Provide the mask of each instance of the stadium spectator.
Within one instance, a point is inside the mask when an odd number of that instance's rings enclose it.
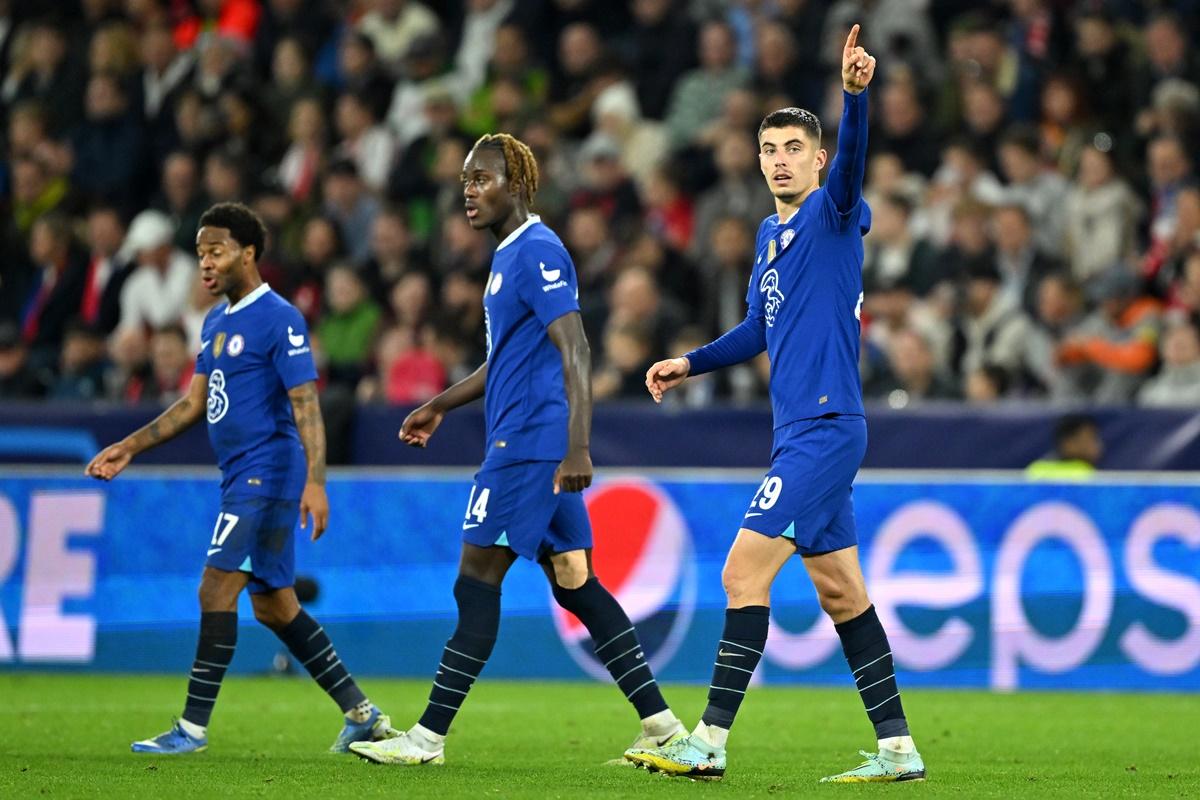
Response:
[[[1098,275],[1113,264],[1132,260],[1137,242],[1137,225],[1143,214],[1142,205],[1128,184],[1117,174],[1111,150],[1092,145],[1081,150],[1077,177],[1065,199],[1065,220],[1066,232],[1065,253],[1073,278],[1079,282],[1085,282]]]
[[[498,129],[493,96],[501,82],[516,89],[524,102],[533,108],[540,108],[545,104],[549,82],[549,73],[532,60],[526,32],[516,22],[506,22],[497,28],[495,34],[495,47],[479,84],[471,93],[463,113],[462,125],[471,136],[476,137]]]
[[[402,60],[412,43],[421,38],[438,32],[440,28],[439,20],[426,6],[414,0],[374,0],[373,8],[362,17],[358,24],[358,29],[371,39],[382,62],[395,74],[399,74]]]
[[[497,33],[502,23],[515,9],[517,0],[473,0],[466,4],[466,12],[463,19],[459,45],[454,61],[457,80],[463,84],[465,92],[469,93],[481,86],[485,78],[489,62],[502,43],[498,41]]]
[[[344,92],[338,97],[335,114],[335,124],[340,140],[335,150],[338,157],[353,161],[364,184],[373,191],[382,191],[386,184],[392,165],[395,152],[395,143],[389,130],[378,123],[368,98],[352,92]]]
[[[29,348],[31,362],[35,369],[55,363],[69,322],[78,315],[85,288],[87,273],[86,260],[73,241],[70,219],[60,214],[48,214],[34,222],[29,241],[29,259],[36,269],[26,296],[21,323],[22,338]]]
[[[870,232],[864,239],[863,287],[868,296],[879,287],[903,282],[918,296],[922,297],[928,294],[936,284],[953,276],[946,274],[936,249],[928,242],[913,236],[910,224],[913,206],[910,200],[898,192],[891,192],[880,197],[872,208],[872,224]]]
[[[1188,40],[1189,26],[1177,14],[1165,9],[1151,15],[1144,26],[1145,58],[1137,75],[1138,97],[1148,98],[1162,82],[1171,79],[1181,79],[1195,86],[1200,83],[1200,60]]]
[[[1081,324],[1084,313],[1083,293],[1078,283],[1064,272],[1046,274],[1037,285],[1036,311],[1033,315],[1030,333],[1025,341],[1022,362],[1029,372],[1029,377],[1036,382],[1037,393],[1047,397],[1054,402],[1066,402],[1072,400],[1072,388],[1057,360],[1057,345],[1067,333]]]
[[[26,100],[35,100],[46,110],[50,133],[57,135],[66,134],[72,130],[82,121],[83,99],[85,84],[80,65],[74,60],[66,35],[66,26],[56,19],[46,18],[32,23],[22,40],[14,45],[14,57],[6,83],[12,83],[16,91],[4,98],[6,102],[15,103]]]
[[[1151,187],[1149,210],[1149,246],[1143,258],[1142,271],[1148,277],[1154,277],[1169,259],[1177,243],[1176,234],[1179,223],[1179,197],[1192,179],[1192,163],[1184,143],[1175,137],[1163,136],[1152,141],[1146,150],[1146,168]]]
[[[283,131],[288,129],[291,114],[296,103],[305,98],[321,98],[323,88],[314,77],[309,61],[309,57],[300,40],[294,37],[284,37],[276,44],[271,61],[271,78],[269,84],[263,87],[260,93],[265,122],[275,131]]]
[[[186,86],[192,81],[196,55],[190,50],[180,51],[176,48],[170,29],[161,22],[154,22],[143,31],[140,42],[140,53],[143,66],[136,106],[146,126],[146,137],[156,162],[161,161],[175,143],[174,118],[175,104]]]
[[[334,262],[345,255],[343,242],[338,226],[334,220],[324,216],[315,216],[306,223],[302,234],[300,259],[289,271],[293,284],[291,288],[292,301],[305,317],[311,326],[319,318],[326,274]]]
[[[686,253],[692,240],[695,226],[695,211],[692,198],[683,188],[679,179],[665,165],[654,171],[641,187],[644,210],[644,221],[649,231],[673,248]]]
[[[387,75],[377,59],[373,41],[360,31],[348,30],[342,35],[338,49],[338,64],[341,93],[352,93],[363,101],[375,120],[384,120],[392,97],[394,80]]]
[[[1181,315],[1169,321],[1162,338],[1160,353],[1162,368],[1159,374],[1147,381],[1139,390],[1137,396],[1138,404],[1143,406],[1174,407],[1193,409],[1200,405],[1200,331],[1196,318]]]
[[[91,198],[119,204],[125,210],[132,206],[136,180],[142,167],[143,138],[141,125],[129,113],[126,95],[117,76],[109,73],[95,73],[87,84],[85,121],[73,133],[74,168],[72,172],[72,183]]]
[[[86,240],[88,251],[87,272],[78,316],[84,324],[95,326],[104,334],[108,334],[115,328],[120,318],[120,297],[123,286],[132,271],[132,265],[118,257],[118,253],[126,235],[125,225],[116,207],[105,205],[96,205],[87,213]]]
[[[1068,69],[1082,81],[1082,91],[1095,109],[1098,124],[1104,129],[1120,134],[1130,129],[1129,110],[1134,108],[1138,94],[1134,64],[1134,45],[1118,32],[1112,12],[1104,3],[1086,3],[1080,8],[1076,16],[1074,47],[1067,57]]]
[[[652,352],[662,352],[684,324],[685,313],[676,300],[663,296],[652,274],[642,267],[631,267],[622,271],[617,277],[609,294],[609,309],[605,323],[605,330],[612,330],[628,326],[644,326]],[[644,379],[644,363],[642,373]]]
[[[1067,73],[1059,73],[1048,76],[1042,87],[1040,104],[1041,116],[1038,128],[1040,140],[1040,154],[1045,163],[1054,165],[1058,172],[1066,176],[1074,176],[1077,170],[1082,151],[1093,138],[1094,123],[1089,117],[1085,99],[1077,79]]]
[[[193,155],[184,151],[174,151],[166,157],[162,164],[162,174],[159,190],[151,201],[151,207],[168,215],[175,227],[176,232],[174,240],[175,246],[185,252],[193,252],[195,245],[195,237],[199,218],[207,206],[199,184],[199,166]]]
[[[1168,296],[1170,309],[1188,314],[1200,314],[1200,248],[1193,248],[1184,259],[1175,282],[1171,285]]]
[[[93,327],[74,321],[66,327],[59,357],[58,374],[47,396],[52,400],[77,401],[98,399],[104,396],[106,364],[104,338],[98,330]]]
[[[646,326],[633,323],[615,323],[610,319],[603,336],[603,357],[594,372],[592,380],[592,393],[595,400],[626,399],[640,398],[645,390],[645,370],[651,355],[651,335]]]
[[[373,297],[386,297],[396,282],[410,273],[429,270],[428,264],[417,257],[411,233],[403,212],[396,208],[382,208],[374,218],[369,237],[369,256],[360,271]]]
[[[758,167],[757,149],[753,140],[735,131],[728,131],[715,147],[714,158],[717,169],[717,181],[708,189],[699,195],[696,205],[694,230],[689,255],[694,259],[700,258],[712,240],[712,231],[718,220],[728,217],[736,217],[757,228],[762,219],[775,212],[770,194],[763,189],[763,179]]]
[[[551,81],[548,96],[548,120],[564,135],[582,138],[590,130],[590,109],[596,97],[608,86],[617,80],[619,75],[616,65],[594,27],[584,22],[575,22],[563,28],[558,41],[558,61],[560,70]]]
[[[1103,454],[1103,441],[1100,435],[1097,421],[1091,415],[1074,413],[1063,416],[1056,424],[1054,434],[1054,451],[1046,457],[1033,462],[1026,468],[1026,476],[1032,479],[1061,480],[1085,480],[1093,475]]]
[[[711,21],[704,24],[700,32],[698,54],[699,66],[683,75],[675,86],[670,99],[665,121],[673,143],[678,149],[692,144],[701,133],[719,118],[726,95],[731,91],[746,86],[750,79],[749,71],[737,64],[734,33],[726,22]]]
[[[622,46],[622,54],[636,81],[638,103],[643,114],[653,120],[663,120],[674,87],[682,75],[696,64],[696,29],[686,13],[681,13],[682,0],[634,0],[631,5],[632,25]]]
[[[595,132],[585,141],[579,152],[579,161],[583,163],[580,184],[569,200],[572,208],[585,207],[598,208],[605,216],[610,230],[621,239],[628,239],[639,223],[643,211],[636,187],[623,168],[621,160],[621,150],[616,141],[604,133]]]
[[[326,361],[329,382],[354,388],[367,369],[373,344],[382,316],[379,306],[368,296],[362,279],[349,264],[333,265],[327,272],[325,282],[325,294],[328,310],[322,317],[315,330],[316,337]]]
[[[934,354],[930,341],[916,329],[904,328],[894,332],[889,338],[887,354],[888,370],[893,382],[880,393],[891,408],[908,408],[926,401],[950,400],[957,399],[960,394],[953,382],[937,368]]]
[[[192,377],[195,361],[195,349],[188,346],[188,336],[180,325],[169,325],[154,332],[150,339],[150,372],[143,391],[142,400],[162,405],[168,405],[186,393]]]
[[[173,246],[175,230],[170,218],[158,211],[148,210],[140,213],[132,221],[118,257],[134,263],[133,270],[121,289],[120,301],[121,311],[119,327],[123,329],[153,330],[178,322],[182,316],[197,271],[195,259]]]
[[[1129,403],[1140,385],[1156,364],[1161,321],[1161,305],[1155,298],[1139,295],[1137,278],[1123,265],[1117,265],[1088,284],[1088,290],[1097,307],[1078,327],[1070,331],[1059,346],[1057,356],[1066,377],[1073,385],[1075,397],[1101,403]]]
[[[870,137],[875,153],[894,153],[900,158],[906,171],[914,171],[926,177],[932,176],[940,162],[939,138],[933,130],[915,78],[902,70],[881,86],[878,122]]]
[[[313,197],[319,175],[324,166],[324,151],[327,135],[327,122],[320,101],[313,97],[302,97],[291,105],[287,125],[288,137],[287,146],[282,159],[278,165],[279,178],[293,199],[300,203],[305,203]]]
[[[600,92],[593,105],[592,111],[594,136],[598,134],[611,138],[620,147],[620,163],[628,174],[639,183],[645,181],[657,166],[667,158],[670,143],[665,127],[659,122],[642,118],[633,86],[627,81],[623,80],[610,85]]]
[[[985,364],[969,371],[966,376],[964,384],[964,398],[969,405],[992,405],[1006,398],[1010,387],[1010,373],[1006,368],[992,364]]]
[[[1063,253],[1065,235],[1064,202],[1069,186],[1061,175],[1042,166],[1036,130],[1024,125],[1007,130],[999,146],[999,156],[1003,175],[1006,181],[1005,197],[1008,202],[1023,205],[1030,217],[1039,221],[1033,233],[1036,244],[1041,251],[1056,258]]]
[[[380,209],[379,201],[366,189],[355,162],[348,159],[339,159],[330,165],[322,183],[323,213],[338,224],[342,242],[347,243],[347,255],[356,266],[365,262],[370,256],[371,230]]]
[[[1010,204],[999,207],[993,211],[990,223],[991,237],[995,250],[997,268],[1002,278],[1002,289],[1028,313],[1032,314],[1036,308],[1038,284],[1044,276],[1061,268],[1060,263],[1040,250],[1034,242],[1034,223],[1025,207],[1021,205]]]
[[[1001,277],[995,265],[985,262],[978,262],[972,265],[966,277],[964,315],[959,328],[956,362],[960,373],[968,377],[968,381],[983,368],[1004,370],[1006,379],[998,394],[1003,395],[1018,379],[1024,366],[1022,362],[1023,344],[1029,333],[1031,323],[1017,299],[1002,290]]]
[[[18,327],[13,322],[0,322],[0,400],[28,400],[41,396],[45,390],[45,386],[39,382],[28,362],[28,350],[20,334]]]
[[[376,391],[373,396],[394,405],[417,405],[433,397],[447,386],[447,370],[433,350],[425,345],[425,341],[433,337],[431,329],[424,329],[417,331],[396,326],[386,330],[380,338],[376,356],[383,388],[382,396]],[[364,389],[371,387],[371,383],[365,380],[359,387],[359,398],[364,396]]]
[[[243,195],[246,182],[245,165],[242,159],[231,150],[222,148],[210,152],[204,162],[204,170],[203,179],[205,199],[211,202],[234,202]]]

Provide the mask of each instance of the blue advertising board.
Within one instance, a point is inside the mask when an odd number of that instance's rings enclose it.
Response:
[[[1023,688],[1200,690],[1200,495],[1192,476],[1137,475],[1069,486],[1026,482],[1018,475],[924,476],[914,473],[864,473],[853,494],[868,588],[889,634],[905,685]],[[0,669],[185,670],[193,654],[197,614],[196,586],[218,513],[217,472],[133,469],[108,485],[59,472],[13,468],[0,473]],[[358,470],[340,472],[330,480],[331,529],[315,544],[300,533],[297,571],[316,580],[319,592],[309,607],[331,633],[355,673],[426,677],[453,627],[453,585],[470,483],[469,472],[426,473]],[[604,476],[586,495],[596,535],[595,569],[637,623],[652,662],[663,680],[707,681],[723,618],[722,563],[758,480],[748,471],[682,471]],[[490,677],[564,679],[602,676],[579,622],[557,611],[540,568],[520,561],[503,586],[501,638],[487,671]],[[800,559],[792,560],[774,585],[770,641],[756,679],[768,683],[845,683],[845,667],[833,627],[820,611]],[[245,602],[235,671],[265,671],[281,646],[268,631],[256,627]]]

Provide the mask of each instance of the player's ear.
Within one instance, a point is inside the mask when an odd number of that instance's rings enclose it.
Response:
[[[821,171],[825,166],[827,162],[828,154],[827,150],[821,147],[818,151],[814,161],[816,171]]]

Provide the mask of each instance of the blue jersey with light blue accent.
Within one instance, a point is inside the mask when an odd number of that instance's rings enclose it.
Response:
[[[485,394],[487,434],[487,460],[560,460],[566,456],[568,407],[560,353],[548,336],[547,327],[561,316],[579,310],[576,269],[559,237],[536,216],[532,216],[497,247],[484,293],[485,323],[487,328],[488,366]]]
[[[209,437],[222,473],[222,491],[231,494],[251,494],[279,498],[299,498],[307,475],[305,453],[295,425],[288,390],[317,378],[305,321],[296,308],[264,283],[233,306],[223,303],[211,310],[202,325],[201,350],[196,359],[196,373],[208,376],[207,418]]]
[[[688,354],[694,375],[749,359],[766,349],[771,363],[770,389],[775,429],[799,420],[832,414],[864,415],[859,367],[860,317],[862,298],[863,235],[870,229],[871,213],[861,194],[866,154],[866,91],[857,96],[844,93],[845,105],[838,136],[838,148],[825,185],[812,192],[786,222],[773,215],[764,220],[757,233],[755,263],[747,295],[747,319],[719,339]]]

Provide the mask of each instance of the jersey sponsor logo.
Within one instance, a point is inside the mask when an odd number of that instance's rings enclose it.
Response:
[[[243,337],[239,334],[235,334],[228,342],[228,352],[230,356],[236,357],[244,350],[245,342]]]
[[[779,290],[780,277],[776,269],[772,268],[764,273],[760,281],[760,292],[764,294],[764,310],[767,327],[772,327],[785,296]]]
[[[227,413],[229,406],[229,399],[225,391],[225,377],[222,369],[214,369],[208,379],[207,414],[207,420],[209,424],[214,424],[220,421]],[[220,340],[223,344],[223,333]]]
[[[226,339],[226,332],[220,332],[216,334],[213,344],[213,359],[220,357],[223,351]]]
[[[566,280],[560,280],[554,283],[545,285],[542,288],[543,292],[548,292],[557,289],[566,287],[568,284]]]
[[[288,326],[287,331],[287,337],[290,345],[294,348],[299,348],[304,344],[305,338],[304,334],[295,334],[293,326]]]
[[[789,228],[784,231],[781,236],[781,249],[786,249],[793,239],[795,235],[795,231]]]
[[[544,280],[548,283],[552,283],[559,280],[561,273],[561,269],[547,269],[545,262],[539,262],[539,269]]]
[[[637,628],[646,660],[656,672],[669,663],[685,639],[695,608],[697,589],[697,569],[690,530],[674,500],[654,484],[633,478],[606,482],[590,491],[585,500],[594,531],[593,567],[597,576],[616,598]],[[611,680],[602,663],[594,655],[590,636],[578,619],[551,602],[555,628],[569,655],[583,670],[597,679]]]

